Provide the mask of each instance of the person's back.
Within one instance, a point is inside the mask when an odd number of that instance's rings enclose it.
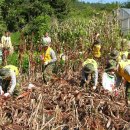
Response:
[[[99,58],[101,57],[101,43],[100,45],[99,41],[95,41],[92,48],[93,52],[92,52],[94,56],[94,57]]]
[[[44,40],[43,45],[42,51],[40,56],[42,63],[43,78],[44,81],[47,85],[50,80],[55,67],[55,63],[57,60],[56,54],[55,53],[53,49],[49,46],[48,42],[45,42]]]
[[[13,65],[6,65],[6,66],[2,68],[7,69],[14,71],[17,77],[18,74],[19,76],[19,71],[17,67]]]
[[[2,94],[2,92],[5,93],[5,96],[8,96],[13,94],[16,84],[16,76],[18,76],[19,72],[17,67],[13,65],[8,65],[0,69],[0,90]],[[10,88],[8,91],[8,87],[10,86]]]
[[[88,59],[84,62],[83,63],[82,74],[82,78],[80,83],[80,87],[83,87],[86,82],[89,82],[87,81],[88,79],[90,73],[91,75],[91,80],[93,87],[93,89],[96,89],[98,77],[98,67],[97,62],[93,59]]]

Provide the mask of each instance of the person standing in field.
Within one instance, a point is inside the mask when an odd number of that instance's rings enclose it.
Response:
[[[13,47],[11,41],[10,34],[7,30],[5,33],[1,38],[1,42],[2,48],[1,46],[2,56],[2,63],[0,64],[7,65],[7,59],[8,55],[13,53]]]
[[[45,82],[47,85],[50,80],[53,74],[54,69],[56,61],[57,61],[56,55],[53,49],[50,47],[48,42],[47,41],[43,41],[42,44],[42,49],[40,57],[41,59],[42,64],[43,78],[44,84]]]
[[[100,58],[101,56],[101,45],[100,41],[96,40],[93,44],[92,49],[92,53],[95,58]]]
[[[6,41],[6,32],[4,32],[1,38],[1,43],[0,47],[3,48]]]
[[[7,31],[6,30],[5,35],[2,36],[1,41],[3,48],[8,49],[9,50],[9,54],[12,54],[14,51],[11,40],[10,34],[11,33]]]
[[[96,32],[94,35],[93,41],[94,40],[92,47],[92,55],[95,60],[100,63],[99,61],[101,57],[101,47],[102,49],[101,45],[100,34]]]
[[[0,49],[0,65],[2,65],[3,59],[3,50],[5,39],[6,39],[5,32],[4,33],[2,37],[1,36]]]
[[[51,37],[50,39],[49,35],[47,31],[42,38],[42,41],[45,42],[47,42],[50,46],[51,42]]]
[[[88,59],[84,62],[83,63],[82,74],[82,78],[80,83],[80,87],[84,87],[85,83],[87,83],[89,79],[88,79],[90,75],[91,80],[90,78],[90,82],[92,83],[92,88],[95,90],[97,86],[98,80],[98,66],[97,62],[93,59]]]

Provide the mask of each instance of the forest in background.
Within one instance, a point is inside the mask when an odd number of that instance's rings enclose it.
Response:
[[[100,17],[105,10],[108,14],[109,13],[115,9],[122,6],[129,7],[129,3],[126,3],[122,5],[120,5],[117,3],[108,3],[104,4],[98,3],[88,3],[80,2],[77,0],[53,0],[55,1],[49,0],[1,0],[0,3],[0,34],[1,36],[3,31],[8,30],[11,32],[22,31],[26,34],[29,34],[33,32],[39,35],[41,35],[46,31],[51,30],[51,26],[52,24],[55,20],[60,23],[63,22],[68,19],[74,18],[78,20],[84,18],[89,20],[91,17],[96,16]]]

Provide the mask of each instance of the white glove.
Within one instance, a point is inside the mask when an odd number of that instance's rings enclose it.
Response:
[[[4,94],[4,90],[3,92],[1,85],[0,88],[0,95],[3,95]]]
[[[4,91],[2,89],[0,92],[0,95],[3,95],[4,93]]]
[[[94,91],[96,88],[96,86],[93,86]]]
[[[4,91],[2,89],[0,92],[0,95],[3,95],[4,93]]]
[[[43,60],[44,59],[42,55],[40,55],[40,60]]]
[[[9,97],[11,95],[9,93],[5,93],[4,95],[5,97]]]
[[[33,84],[29,83],[28,88],[29,89],[35,88],[35,86]]]
[[[47,60],[45,63],[44,61],[44,65],[48,65],[48,64]]]

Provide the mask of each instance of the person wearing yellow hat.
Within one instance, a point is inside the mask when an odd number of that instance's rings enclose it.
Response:
[[[16,66],[12,65],[6,65],[6,66],[1,68],[0,71],[0,95],[5,95],[3,96],[7,97],[11,95],[13,95],[14,90],[16,86],[16,78],[19,74],[18,68]],[[9,87],[10,85],[10,89]]]
[[[43,78],[44,82],[47,84],[49,80],[50,80],[55,66],[55,62],[57,61],[56,55],[54,51],[49,45],[49,43],[44,40],[43,39],[42,45],[43,43],[42,48],[41,55],[40,56],[42,63]]]
[[[93,89],[96,89],[97,84],[98,80],[98,67],[97,62],[93,59],[88,59],[83,63],[82,74],[82,78],[80,83],[80,87],[83,87],[84,85],[88,80],[89,75],[91,74],[91,79],[93,87]]]

